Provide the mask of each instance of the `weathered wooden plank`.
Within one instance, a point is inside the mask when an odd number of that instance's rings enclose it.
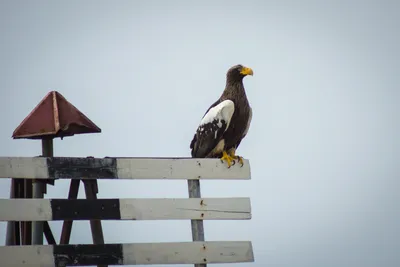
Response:
[[[120,265],[123,261],[123,253],[122,244],[110,244],[106,245],[102,244],[95,244],[93,245],[63,245],[55,246],[53,251],[55,264],[57,267],[68,266],[80,266],[97,265],[98,267],[102,266],[115,265]]]
[[[194,198],[192,199],[120,199],[121,219],[126,220],[136,219],[137,220],[158,220],[181,219],[192,219],[215,220],[228,220],[251,219],[251,206],[249,198]]]
[[[0,246],[0,257],[2,266],[15,267],[34,267],[38,266],[43,267],[56,267],[53,252],[53,245],[31,245],[29,246]]]
[[[249,161],[245,160],[242,168],[239,163],[229,168],[218,159],[167,158],[67,158],[55,157],[51,158],[39,157],[30,158],[24,157],[0,157],[0,178],[20,178],[43,179],[53,178],[68,179],[165,179],[185,179],[189,180],[208,179],[220,179],[243,180],[250,179],[250,170]]]
[[[47,162],[44,158],[36,157],[0,157],[0,177],[3,178],[40,178],[44,178],[49,177],[48,172],[47,166]]]
[[[251,219],[251,204],[249,198],[177,198],[173,199],[99,199],[95,200],[79,199],[0,199],[0,221],[38,221],[81,220],[97,219],[104,220],[183,220],[187,219],[202,220],[238,220]]]
[[[253,252],[251,242],[243,241],[233,241],[229,242],[217,241],[212,242],[193,242],[171,243],[137,244],[123,244],[124,254],[124,264],[142,265],[155,264],[192,264],[225,263],[248,262],[253,262],[254,260]]]
[[[212,241],[208,242],[192,242],[170,243],[145,243],[123,244],[87,245],[65,245],[45,246],[41,245],[27,246],[0,246],[0,257],[2,266],[17,267],[35,266],[47,267],[64,266],[73,264],[75,266],[84,266],[100,264],[121,265],[140,265],[163,264],[197,264],[250,262],[254,261],[253,251],[251,242],[247,241]]]
[[[187,179],[191,180],[204,179],[250,179],[250,172],[249,161],[245,159],[245,165],[241,168],[239,163],[230,168],[225,165],[218,159],[192,159],[186,158],[178,159],[118,159],[118,174],[120,178],[135,179]]]
[[[52,221],[52,209],[50,201],[47,199],[0,199],[0,221]]]

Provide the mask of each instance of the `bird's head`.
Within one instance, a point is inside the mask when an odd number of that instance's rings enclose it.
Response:
[[[230,68],[227,73],[227,79],[233,82],[240,81],[242,81],[243,78],[248,75],[253,75],[253,71],[251,68],[243,66],[244,65],[239,64]]]

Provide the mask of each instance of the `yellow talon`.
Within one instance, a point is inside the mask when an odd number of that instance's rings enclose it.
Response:
[[[238,160],[242,167],[244,164],[243,158],[244,157],[238,156],[233,157],[237,160]]]
[[[228,155],[226,151],[223,151],[223,156],[220,158],[221,162],[226,161],[228,165],[228,168],[232,167],[231,166],[235,164],[234,158],[232,156]]]
[[[230,151],[229,149],[229,153],[230,157],[236,160],[239,160],[237,161],[241,164],[241,168],[244,164],[243,157],[236,155],[235,154],[236,151],[233,147]]]

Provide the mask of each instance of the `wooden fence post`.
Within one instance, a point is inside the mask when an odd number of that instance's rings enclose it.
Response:
[[[203,220],[191,220],[191,224],[192,238],[193,241],[205,241]],[[200,180],[188,180],[188,184],[189,198],[201,198],[200,184]],[[204,264],[196,264],[193,266],[198,267],[205,267],[208,265]]]

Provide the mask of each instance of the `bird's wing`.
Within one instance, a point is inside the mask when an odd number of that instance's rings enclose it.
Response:
[[[252,109],[250,106],[249,112],[249,116],[245,131],[244,132],[242,138],[244,138],[247,134],[251,123],[252,117]]]
[[[194,150],[194,145],[196,144],[197,140],[197,131],[194,135],[194,136],[190,144],[190,149]],[[203,115],[202,119],[203,119],[205,115],[209,112],[209,110],[217,105],[221,102],[219,98],[218,100],[213,103],[207,110]],[[193,155],[193,152],[192,153]]]
[[[218,104],[211,107],[206,113],[203,117],[198,127],[194,138],[191,143],[192,153],[192,157],[200,158],[205,157],[215,148],[221,139],[223,134],[228,128],[233,114],[235,109],[233,101],[229,100],[224,100]]]
[[[249,116],[245,130],[242,136],[238,141],[235,146],[236,148],[236,150],[239,146],[241,142],[245,137],[247,134],[251,123],[252,117],[252,109],[250,106],[249,112]]]

